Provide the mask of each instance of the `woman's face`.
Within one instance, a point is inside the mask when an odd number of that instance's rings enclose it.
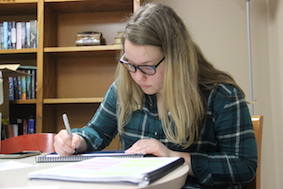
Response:
[[[125,42],[125,53],[129,63],[136,65],[134,66],[147,65],[156,65],[164,56],[159,47],[148,45],[137,45],[126,39]],[[144,93],[150,95],[160,93],[163,87],[163,80],[164,76],[165,66],[164,59],[158,66],[156,69],[156,73],[153,75],[147,75],[143,73],[142,73],[138,68],[136,72],[130,72],[130,74],[134,81],[140,86]]]

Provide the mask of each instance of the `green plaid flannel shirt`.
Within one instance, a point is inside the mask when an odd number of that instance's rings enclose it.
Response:
[[[127,149],[139,139],[152,138],[157,139],[172,150],[191,153],[191,160],[194,177],[188,175],[185,188],[242,188],[241,183],[247,182],[255,177],[255,172],[257,165],[257,152],[254,132],[248,108],[242,93],[238,89],[231,85],[227,84],[220,84],[212,90],[204,94],[208,108],[207,115],[200,130],[200,136],[192,145],[185,149],[177,145],[170,142],[166,137],[163,131],[161,122],[158,117],[156,95],[145,95],[143,107],[139,110],[135,111],[130,119],[126,124],[124,128],[124,132],[120,134],[120,137],[123,149]],[[78,129],[73,129],[74,132],[82,136],[87,142],[89,151],[101,150],[108,145],[117,133],[117,119],[116,108],[119,104],[117,102],[116,86],[118,82],[114,82],[107,92],[103,101],[93,117],[85,127]]]

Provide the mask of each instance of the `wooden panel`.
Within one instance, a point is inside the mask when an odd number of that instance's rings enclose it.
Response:
[[[67,104],[63,105],[45,105],[45,107],[51,108],[49,107],[54,107],[56,110],[53,115],[56,119],[56,128],[55,132],[57,132],[65,128],[62,119],[62,114],[65,113],[68,115],[69,121],[72,129],[73,128],[80,128],[86,125],[91,119],[95,113],[99,105],[99,104]]]
[[[37,36],[38,45],[37,60],[37,91],[36,98],[37,96],[36,113],[36,132],[40,134],[43,130],[43,121],[44,117],[43,112],[43,106],[42,102],[44,93],[44,74],[43,76],[44,68],[44,56],[43,52],[44,36],[44,30],[43,32],[44,26],[44,3],[42,0],[38,2],[37,19],[37,29],[38,27]]]
[[[94,59],[92,58],[77,58],[63,58],[57,60],[57,82],[56,86],[57,90],[56,98],[73,98],[78,97],[82,98],[99,97],[103,97],[106,91],[110,85],[114,80],[114,76],[117,62],[116,64],[113,60],[113,57],[98,57]]]
[[[0,50],[0,64],[8,64],[10,63],[15,64],[26,65],[35,66],[37,65],[36,60],[36,54],[34,50],[28,51],[30,50],[23,49],[23,51],[19,50]],[[31,52],[32,53],[27,53],[29,52]],[[14,53],[9,53],[12,52]],[[25,51],[26,53],[24,53]],[[19,53],[16,53],[17,52]]]
[[[44,116],[42,118],[42,132],[49,132],[56,133],[57,131],[56,124],[57,116],[56,112],[57,112],[56,106],[47,106],[43,105],[43,114]]]
[[[44,52],[49,52],[54,54],[55,52],[58,56],[59,55],[62,53],[68,53],[68,57],[70,54],[74,54],[76,53],[80,55],[78,56],[82,56],[81,52],[85,52],[96,53],[93,51],[111,51],[120,50],[122,49],[122,45],[101,45],[97,46],[79,46],[73,47],[75,46],[69,47],[46,47],[44,50]]]
[[[44,46],[47,47],[52,46],[56,46],[57,44],[57,25],[58,27],[57,18],[57,13],[52,9],[47,6],[45,6],[44,9],[44,18],[45,16],[44,23]]]
[[[104,98],[47,98],[49,99],[44,99],[44,104],[84,104],[89,103],[87,104],[96,103],[101,103],[103,99]]]
[[[91,31],[102,32],[104,38],[105,38],[107,46],[114,44],[114,39],[119,31],[124,31],[124,25],[123,20],[130,12],[100,12],[98,13],[91,13],[69,14],[60,14],[58,17],[58,45],[56,46],[62,47],[75,46],[76,37],[77,33],[87,31]]]
[[[0,15],[3,15],[7,16],[12,15],[12,16],[17,15],[36,15],[37,7],[37,1],[29,1],[16,0],[12,1],[0,1]]]
[[[70,13],[81,12],[79,13],[86,12],[99,12],[120,11],[125,11],[132,10],[132,1],[130,0],[117,0],[113,1],[105,0],[70,0],[60,0],[62,1],[54,0],[45,0],[46,4],[57,12],[66,13]]]

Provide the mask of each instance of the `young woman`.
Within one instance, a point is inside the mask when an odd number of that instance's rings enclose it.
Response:
[[[243,92],[231,76],[224,72],[216,69],[212,64],[207,61],[198,47],[192,40],[183,22],[170,7],[155,3],[148,3],[132,15],[126,25],[122,40],[123,46],[121,58],[117,68],[116,80],[109,89],[102,103],[93,118],[85,127],[72,130],[73,134],[72,140],[64,129],[56,135],[54,146],[59,155],[70,155],[74,153],[75,149],[79,152],[101,150],[107,146],[115,136],[119,132],[122,145],[127,153],[136,153],[153,154],[157,156],[174,156],[183,157],[191,168],[184,188],[241,188],[242,183],[250,181],[254,177],[257,165],[257,153],[254,133],[250,116]]]

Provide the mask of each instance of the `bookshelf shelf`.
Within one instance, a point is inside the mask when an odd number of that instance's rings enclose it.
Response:
[[[76,104],[93,103],[101,103],[103,99],[102,97],[100,98],[67,98],[53,99],[49,98],[51,99],[44,99],[43,103],[46,104]]]
[[[110,51],[121,50],[122,46],[120,45],[107,45],[103,46],[88,46],[70,47],[48,47],[44,48],[44,52],[49,53],[72,52],[83,52],[100,51]]]
[[[29,99],[27,100],[14,100],[10,101],[10,104],[36,104],[37,100],[35,99]]]
[[[132,11],[133,7],[133,1],[129,0],[117,0],[109,2],[109,0],[58,0],[45,0],[45,3],[51,8],[57,12],[66,13],[75,13],[104,12],[125,11]]]
[[[1,49],[0,51],[0,55],[3,54],[28,54],[37,53],[37,49],[31,48],[30,49],[26,48],[27,49]]]

